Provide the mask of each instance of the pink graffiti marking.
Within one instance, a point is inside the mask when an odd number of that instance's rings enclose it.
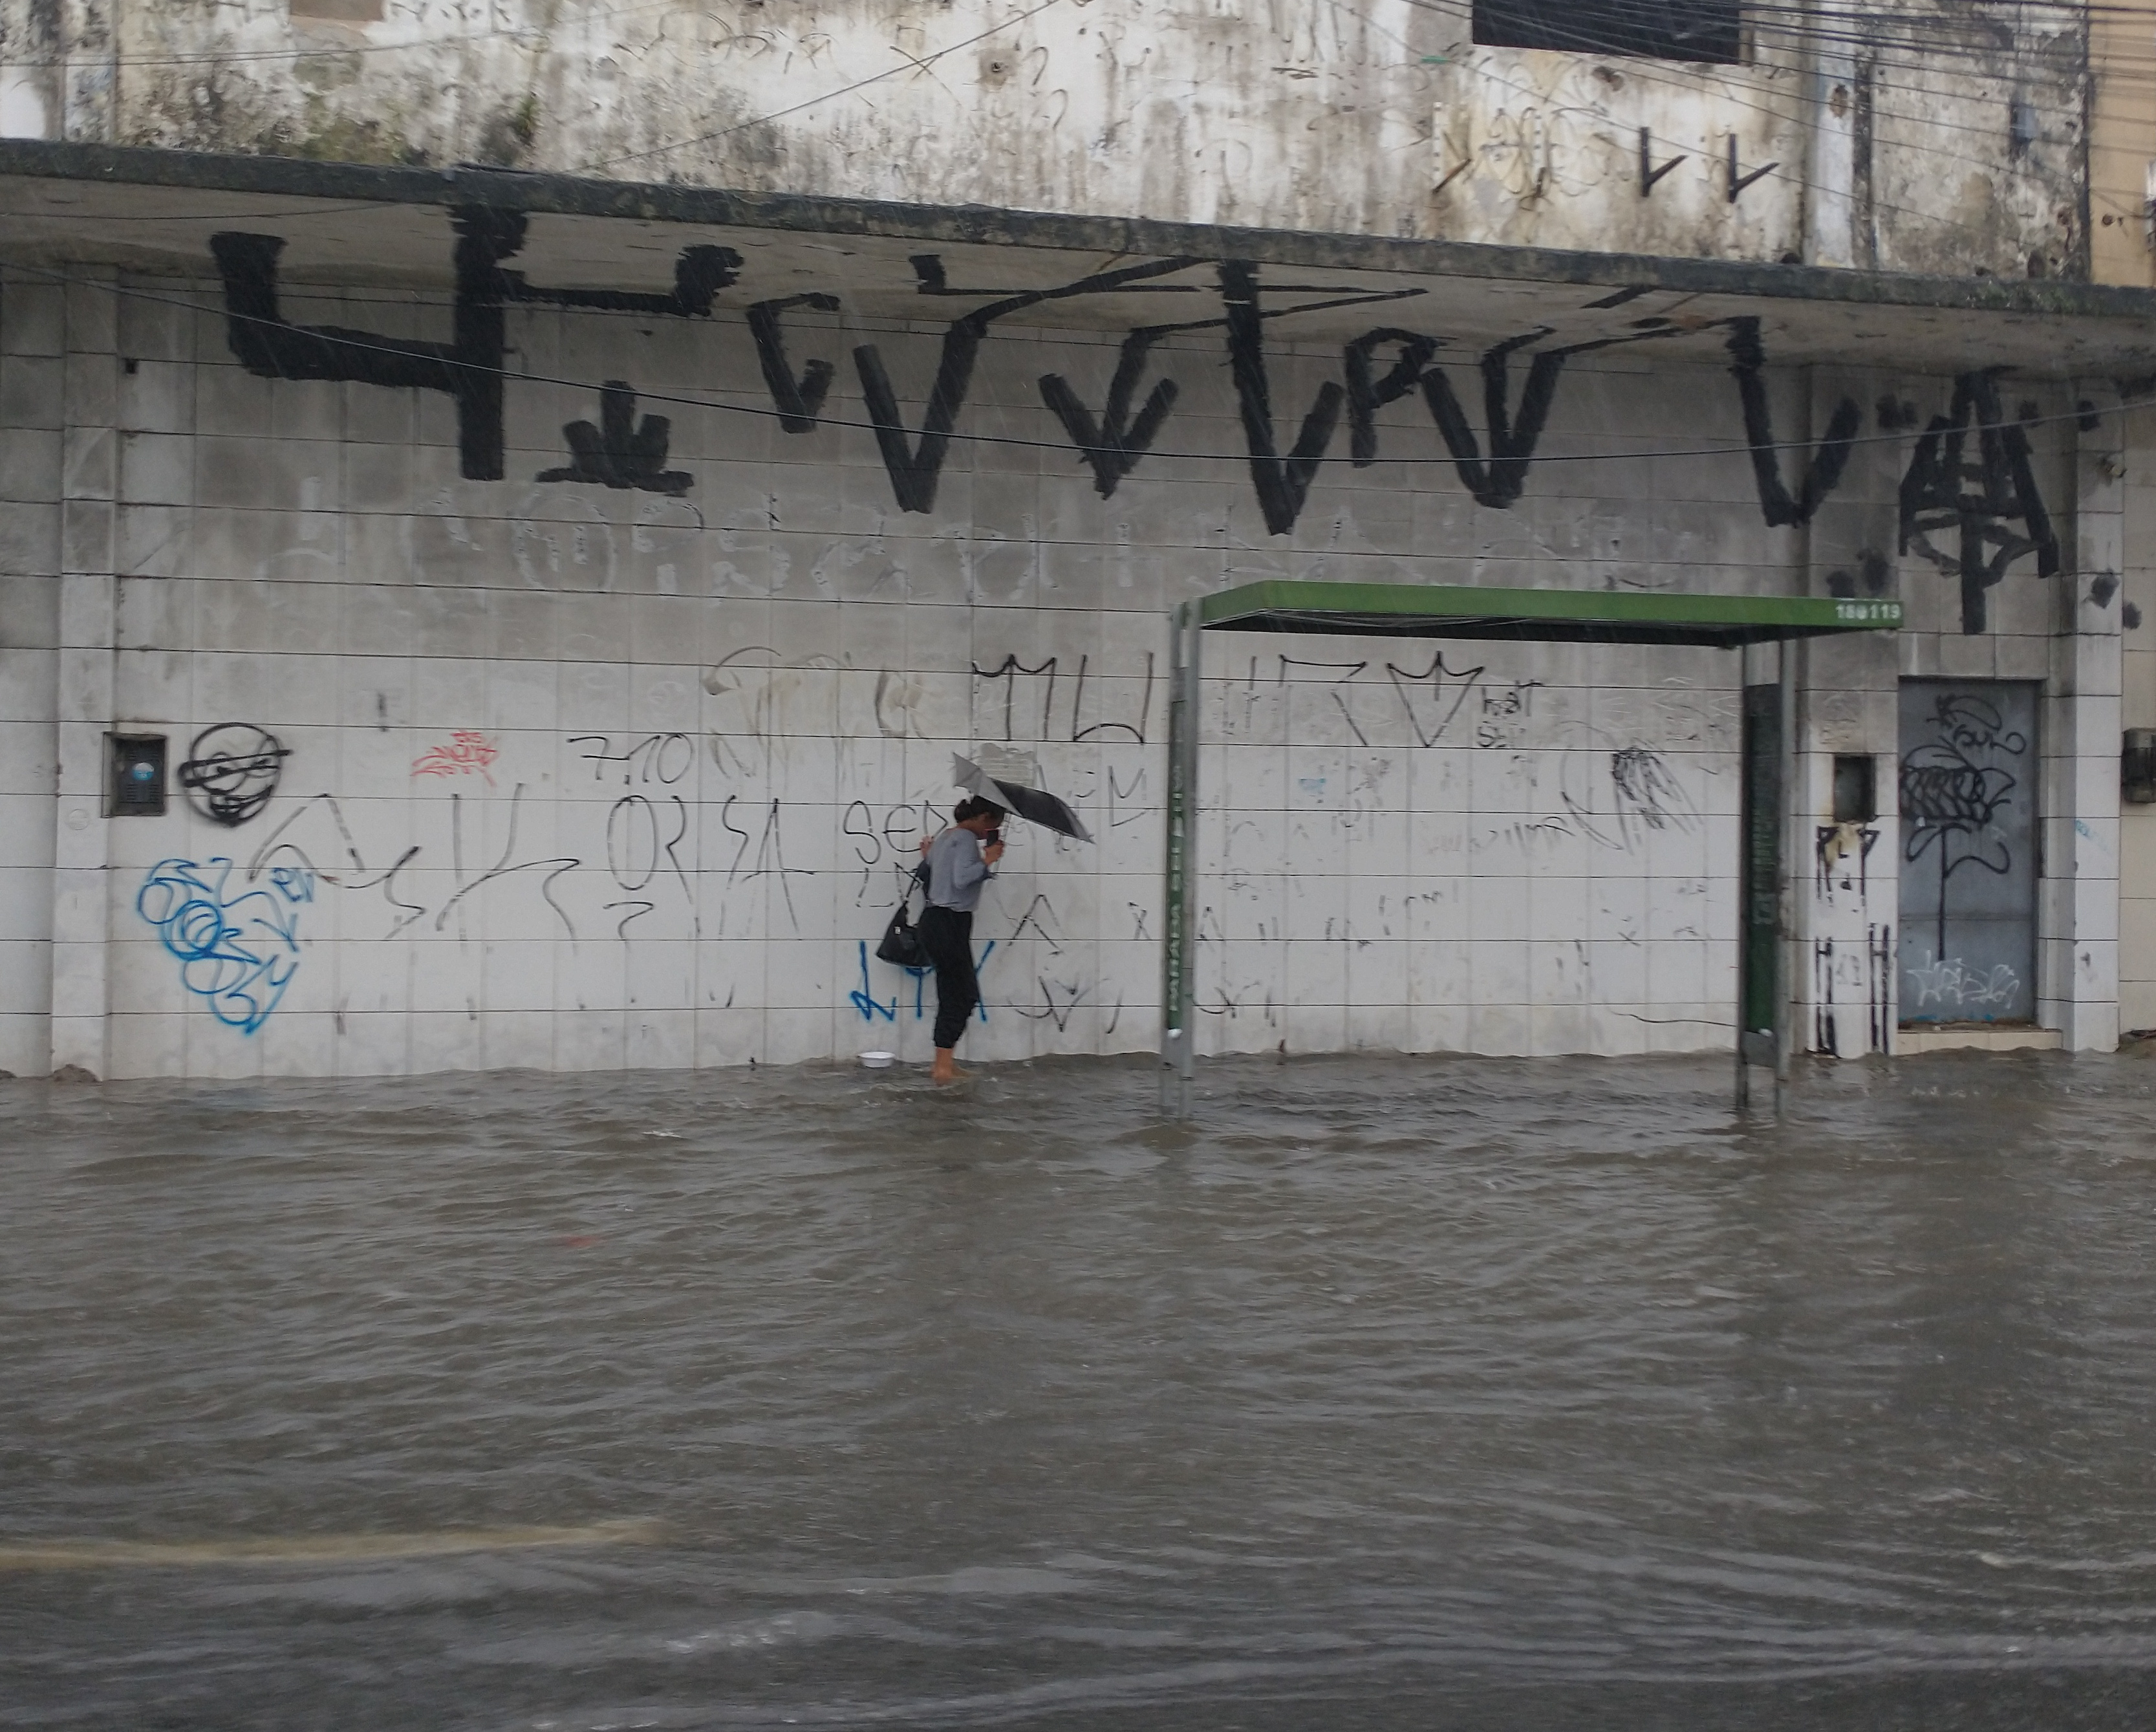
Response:
[[[434,746],[413,762],[411,773],[414,777],[480,774],[492,786],[492,779],[488,767],[499,757],[499,747],[484,733],[474,731],[454,732],[450,744]]]

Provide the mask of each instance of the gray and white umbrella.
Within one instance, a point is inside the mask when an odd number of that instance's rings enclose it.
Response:
[[[953,754],[954,784],[980,798],[989,799],[1038,825],[1081,840],[1094,840],[1082,822],[1062,799],[1045,791],[997,779],[969,758]]]

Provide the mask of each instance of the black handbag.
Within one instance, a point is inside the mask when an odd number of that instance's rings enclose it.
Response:
[[[888,922],[875,953],[878,959],[907,969],[928,969],[934,965],[916,927],[909,917],[909,905],[913,887],[926,884],[926,864],[913,875],[906,893]]]

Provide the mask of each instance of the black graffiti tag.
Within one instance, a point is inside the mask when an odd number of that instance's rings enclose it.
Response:
[[[819,358],[809,359],[797,380],[787,356],[779,316],[796,306],[807,306],[819,311],[835,312],[840,306],[837,296],[822,293],[810,293],[757,302],[748,308],[747,316],[763,376],[777,405],[781,428],[791,434],[813,431],[835,373],[831,362]]]
[[[1614,347],[1680,335],[1679,327],[1669,326],[1544,349],[1533,356],[1516,413],[1509,406],[1509,365],[1512,357],[1552,334],[1549,327],[1542,327],[1501,342],[1485,352],[1479,362],[1490,450],[1486,464],[1474,430],[1442,367],[1429,366],[1420,377],[1427,404],[1461,480],[1478,504],[1495,509],[1510,508],[1523,494],[1529,465],[1552,409],[1563,368],[1571,357]]]
[[[1338,419],[1346,390],[1337,381],[1326,381],[1302,420],[1295,444],[1284,458],[1277,451],[1268,373],[1264,352],[1256,267],[1248,261],[1225,260],[1219,267],[1221,293],[1225,307],[1230,365],[1249,450],[1251,475],[1266,530],[1277,536],[1292,530]]]
[[[1610,773],[1620,823],[1628,825],[1635,815],[1650,830],[1691,830],[1697,823],[1697,812],[1662,754],[1650,748],[1637,746],[1619,749],[1611,755]]]
[[[1070,685],[1068,732],[1058,732],[1054,718],[1060,662],[1052,655],[1037,666],[1028,666],[1009,654],[993,669],[970,664],[974,681],[1005,681],[1002,704],[1002,738],[1009,741],[1028,737],[1015,731],[1014,703],[1019,677],[1041,679],[1041,707],[1039,729],[1029,737],[1040,741],[1065,738],[1074,743],[1119,732],[1142,745],[1147,742],[1147,726],[1156,673],[1153,652],[1145,653],[1145,671],[1133,721],[1097,717],[1087,721],[1085,693],[1091,657],[1082,653]]]
[[[1994,373],[1967,373],[1957,379],[1948,415],[1933,418],[1922,436],[1900,487],[1901,551],[1923,556],[1943,573],[1960,578],[1963,632],[1974,635],[1987,629],[1986,592],[2000,582],[2013,563],[2034,552],[2040,578],[2055,575],[2061,567],[2061,546],[2030,470],[2030,447],[2023,426],[2003,419]],[[1976,453],[1968,454],[1968,434],[1976,434]],[[1952,534],[1946,546],[1933,538]]]
[[[1765,361],[1758,318],[1747,317],[1731,320],[1728,343],[1759,500],[1766,523],[1771,527],[1807,523],[1840,480],[1861,422],[1861,409],[1854,399],[1845,395],[1838,403],[1794,497],[1783,481],[1763,373]]]
[[[1096,493],[1109,497],[1149,448],[1177,398],[1179,388],[1171,378],[1157,380],[1134,421],[1130,415],[1131,403],[1154,344],[1172,327],[1151,326],[1132,330],[1124,341],[1103,414],[1098,422],[1062,375],[1045,374],[1038,381],[1043,400],[1060,420],[1093,473]]]
[[[672,294],[534,285],[502,265],[525,244],[527,224],[523,213],[467,206],[451,212],[455,280],[451,342],[410,341],[344,327],[294,326],[282,316],[279,296],[279,260],[286,243],[279,236],[228,230],[213,234],[208,244],[223,283],[228,347],[249,373],[265,378],[344,382],[444,392],[458,405],[460,470],[467,480],[500,480],[505,473],[503,397],[506,305],[521,303],[699,317],[710,315],[717,290],[732,282],[742,262],[738,254],[725,247],[691,246],[679,256]]]
[[[1442,369],[1433,367],[1423,375],[1422,383],[1430,409],[1464,485],[1480,505],[1503,509],[1516,502],[1524,490],[1527,466],[1554,400],[1558,383],[1569,352],[1562,348],[1544,351],[1533,357],[1516,417],[1509,407],[1508,368],[1512,355],[1550,334],[1546,327],[1501,342],[1485,352],[1480,362],[1491,455],[1486,465],[1473,429]]]
[[[290,753],[273,735],[251,724],[218,723],[197,735],[175,775],[195,809],[210,821],[228,827],[241,826],[259,813],[274,795],[281,773],[282,760]]]
[[[1115,292],[1188,267],[1194,260],[1171,258],[1106,271],[1056,288],[1009,292],[957,320],[947,328],[917,441],[905,426],[897,397],[877,346],[859,345],[853,353],[877,443],[900,507],[911,512],[932,511],[958,414],[965,400],[981,344],[993,321],[1035,305],[1082,296]],[[939,256],[921,254],[912,260],[922,294],[959,296],[976,292],[949,286]]]
[[[1968,864],[2001,876],[2012,869],[2010,851],[1993,821],[2010,801],[2018,784],[2016,777],[1993,759],[2023,756],[2029,743],[2021,733],[2005,728],[2000,712],[1987,701],[1964,694],[1940,697],[1934,710],[1937,738],[1911,750],[1902,760],[1898,779],[1901,813],[1908,830],[1905,856],[1912,863],[1935,845],[1939,851],[1942,882]]]
[[[572,455],[569,465],[540,471],[536,479],[542,482],[593,482],[614,489],[636,489],[680,496],[693,484],[687,471],[665,470],[671,424],[667,417],[646,414],[638,425],[635,416],[636,393],[625,381],[608,379],[601,387],[601,420],[598,425],[581,419],[564,424],[563,434]]]
[[[1345,347],[1343,361],[1351,437],[1351,460],[1355,467],[1368,467],[1378,458],[1377,410],[1411,393],[1420,383],[1440,340],[1405,331],[1379,327],[1354,340]],[[1373,373],[1372,358],[1376,348],[1387,342],[1399,345],[1394,364],[1381,378]]]

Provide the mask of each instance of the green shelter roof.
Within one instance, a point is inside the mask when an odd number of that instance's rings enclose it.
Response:
[[[1603,643],[1671,644],[1720,647],[1846,632],[1897,630],[1903,619],[1900,603],[1892,599],[1744,596],[1270,580],[1240,586],[1203,599],[1199,622],[1203,630]]]

